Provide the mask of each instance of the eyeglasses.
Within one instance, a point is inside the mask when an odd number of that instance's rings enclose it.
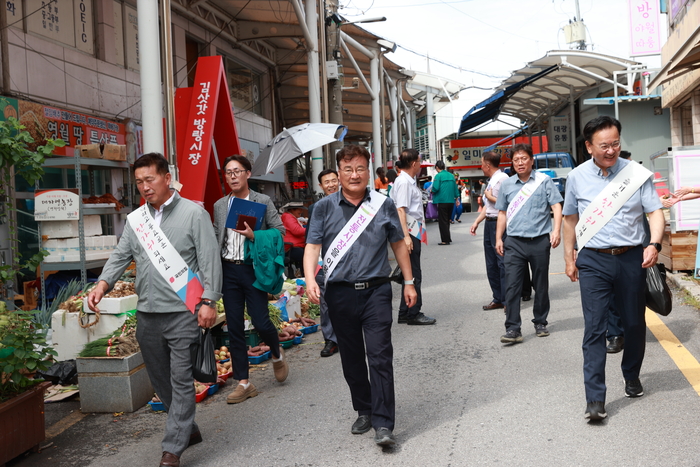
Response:
[[[621,145],[619,141],[616,141],[610,144],[602,144],[597,147],[602,151],[606,152],[610,149],[617,150]]]
[[[350,176],[355,172],[359,175],[361,176],[368,171],[367,167],[365,167],[361,166],[354,169],[347,167],[340,171],[346,176]]]
[[[525,163],[531,158],[527,157],[525,158],[516,158],[512,159],[512,162],[515,164]]]
[[[246,172],[248,171],[245,169],[234,169],[232,170],[227,170],[225,171],[225,175],[229,177],[237,177]]]

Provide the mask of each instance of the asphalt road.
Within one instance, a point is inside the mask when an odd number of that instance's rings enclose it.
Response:
[[[503,310],[482,311],[491,296],[485,273],[481,226],[476,237],[469,236],[469,226],[477,214],[467,212],[452,228],[454,244],[440,247],[437,224],[428,224],[430,245],[423,249],[424,313],[437,319],[436,326],[395,325],[393,335],[397,407],[396,434],[398,446],[383,450],[372,443],[373,431],[364,435],[350,435],[350,426],[356,418],[341,371],[339,356],[319,358],[322,342],[320,331],[288,351],[291,369],[287,383],[274,383],[271,366],[255,370],[251,377],[261,395],[238,405],[226,405],[225,398],[232,384],[198,405],[197,416],[205,441],[183,453],[182,466],[467,466],[500,465],[613,466],[700,465],[700,424],[698,420],[700,397],[651,332],[647,331],[647,353],[641,376],[646,395],[639,399],[625,399],[619,354],[608,356],[607,420],[594,424],[586,423],[581,346],[583,331],[579,290],[564,274],[562,246],[553,251],[550,272],[550,337],[537,338],[530,322],[532,301],[522,304],[524,343],[508,347],[498,341],[505,328]],[[166,416],[143,408],[133,415],[91,414],[80,417],[77,401],[47,405],[47,427],[58,434],[46,441],[53,445],[8,464],[19,466],[156,466],[160,458],[160,441]],[[700,359],[699,310],[682,303],[677,292],[673,312],[662,320],[694,357]],[[700,375],[695,362],[684,363],[689,374]],[[398,307],[399,286],[394,286],[395,311]]]

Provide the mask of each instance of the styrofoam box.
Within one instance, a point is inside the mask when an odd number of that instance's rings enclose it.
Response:
[[[98,307],[101,314],[120,314],[137,309],[138,296],[134,294],[129,296],[116,298],[104,298],[99,302]],[[87,296],[84,300],[84,310],[88,313],[93,313],[88,309]]]
[[[97,325],[84,329],[79,325],[79,313],[71,313],[65,310],[57,310],[52,317],[52,338],[53,346],[58,354],[56,360],[61,361],[75,359],[83,349],[84,345],[100,338],[107,336],[123,325],[128,316],[126,315],[101,315],[99,323]],[[94,321],[94,316],[90,315],[90,322]]]
[[[59,238],[64,238],[79,237],[78,220],[69,220],[67,221],[48,221],[42,222],[41,228],[42,232],[42,236],[50,239]],[[85,237],[102,235],[102,227],[99,215],[91,215],[89,216],[84,216],[84,233]]]
[[[289,319],[292,319],[301,317],[301,298],[297,295],[291,295],[286,304],[286,308],[288,315]]]
[[[73,262],[80,261],[79,238],[67,238],[65,239],[49,239],[43,242],[43,247],[48,251],[49,256],[45,258],[44,262]],[[116,247],[117,241],[116,236],[110,235],[108,236],[99,236],[85,237],[84,241],[85,245],[86,259],[90,261],[104,259],[108,259],[111,254]]]

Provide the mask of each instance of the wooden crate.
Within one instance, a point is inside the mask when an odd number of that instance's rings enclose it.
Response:
[[[668,224],[664,233],[662,244],[662,251],[659,255],[659,262],[663,262],[670,271],[694,270],[695,266],[698,237],[698,231],[683,231],[672,233]]]

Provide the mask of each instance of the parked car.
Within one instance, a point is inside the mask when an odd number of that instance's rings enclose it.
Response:
[[[534,154],[534,169],[544,173],[551,177],[563,197],[565,192],[567,174],[576,167],[576,163],[571,155],[565,152],[550,152],[546,153]]]

